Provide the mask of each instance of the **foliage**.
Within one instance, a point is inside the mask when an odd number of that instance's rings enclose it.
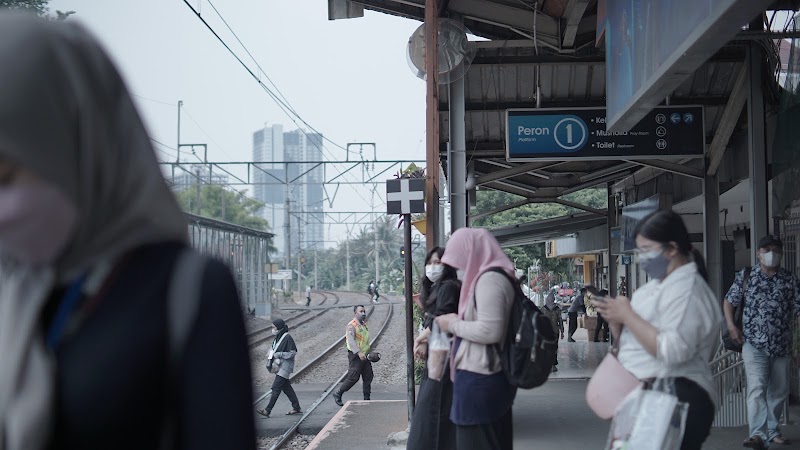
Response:
[[[555,259],[546,257],[546,251],[544,243],[523,246],[506,248],[505,252],[518,268],[524,269],[533,265],[536,260],[540,260],[540,274],[538,279],[530,280],[536,284],[546,287],[559,281],[572,281],[577,275],[573,274],[574,268],[570,259]],[[564,216],[581,211],[555,203],[534,203],[508,210],[476,220],[475,226],[490,228],[515,225]],[[523,197],[503,192],[491,190],[478,190],[477,195],[477,212],[485,211],[523,200]],[[602,189],[586,189],[564,196],[564,199],[590,207],[603,210],[607,208],[607,200],[606,191]]]
[[[397,229],[392,216],[380,216],[375,223],[358,231],[350,240],[350,268],[351,290],[366,292],[369,282],[375,278],[375,263],[376,241],[375,232],[377,228],[377,247],[381,292],[386,292],[391,289],[400,290],[403,284],[404,261],[401,252],[403,241],[402,231]],[[317,289],[337,289],[346,287],[347,253],[347,243],[343,241],[335,248],[317,251]],[[304,275],[313,278],[314,265],[306,263],[302,268]],[[419,248],[412,252],[413,260],[420,260],[424,257]],[[305,259],[309,261],[308,254]]]
[[[200,190],[199,209],[198,204],[196,185],[176,193],[176,197],[181,208],[191,213],[259,230],[266,231],[269,226],[268,222],[257,214],[263,204],[255,200],[230,191],[219,185],[201,185]]]
[[[75,12],[71,11],[64,12],[60,11],[56,11],[56,16],[54,17],[48,15],[49,11],[50,11],[48,5],[51,0],[0,0],[0,10],[5,8],[20,11],[33,13],[43,17],[58,20],[64,20],[71,15]]]

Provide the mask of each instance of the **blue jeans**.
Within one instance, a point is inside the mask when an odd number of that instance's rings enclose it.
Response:
[[[769,355],[745,342],[742,352],[747,380],[747,408],[750,436],[759,436],[767,442],[780,434],[778,420],[781,415],[783,407],[789,393],[789,369],[790,361],[788,356],[777,357]]]

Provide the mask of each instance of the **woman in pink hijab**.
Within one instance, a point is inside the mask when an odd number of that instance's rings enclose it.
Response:
[[[515,294],[513,265],[492,235],[484,229],[463,228],[456,231],[448,242],[441,262],[456,269],[462,284],[457,314],[442,315],[436,319],[440,327],[454,335],[451,364],[453,377],[453,398],[450,418],[457,427],[457,446],[460,450],[481,449],[513,449],[512,405],[517,389],[509,384],[503,372],[499,353],[505,336],[511,307]]]

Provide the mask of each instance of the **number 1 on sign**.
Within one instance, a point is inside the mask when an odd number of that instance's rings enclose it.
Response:
[[[567,135],[567,143],[569,144],[573,144],[573,138],[572,129],[573,125],[572,124],[568,124],[566,125]]]

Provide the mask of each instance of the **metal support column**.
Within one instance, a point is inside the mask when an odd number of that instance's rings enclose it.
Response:
[[[404,214],[404,281],[406,332],[407,375],[407,397],[408,419],[410,425],[413,416],[415,403],[414,362],[413,351],[413,287],[412,282],[413,274],[412,270],[411,237],[411,218],[410,214]]]
[[[617,293],[617,256],[612,253],[612,235],[611,237],[612,228],[616,226],[616,197],[613,193],[613,183],[610,181],[607,185],[607,194],[608,198],[607,205],[608,252],[608,286],[609,296],[616,297]]]
[[[722,298],[722,268],[720,239],[719,202],[719,187],[717,175],[710,175],[706,174],[704,181],[704,208],[703,212],[704,218],[704,249],[709,285],[719,300]]]
[[[764,94],[763,89],[763,51],[758,43],[752,42],[747,46],[746,61],[748,66],[749,84],[749,91],[747,108],[748,122],[748,152],[749,166],[751,237],[751,265],[757,264],[756,255],[756,246],[760,238],[768,233],[768,203],[766,169],[766,148]]]
[[[466,183],[466,155],[464,77],[463,76],[449,85],[449,93],[450,135],[451,143],[449,150],[448,160],[450,167],[450,177],[449,184],[451,188],[450,200],[451,204],[451,233],[460,228],[467,226],[467,200],[465,187]]]

